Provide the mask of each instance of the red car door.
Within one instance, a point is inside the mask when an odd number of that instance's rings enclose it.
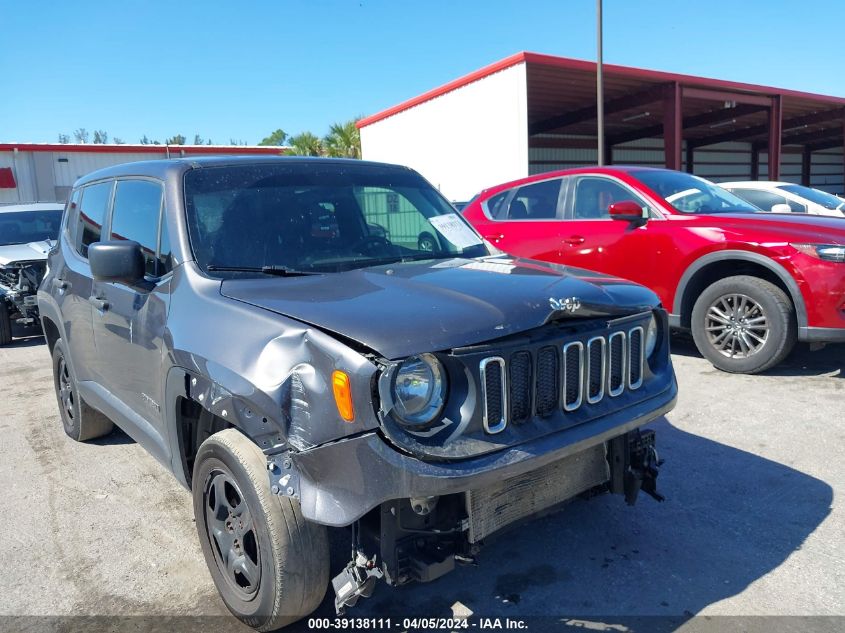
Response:
[[[604,175],[581,175],[572,177],[565,204],[565,219],[561,224],[561,253],[559,262],[618,276],[649,286],[660,294],[658,278],[662,276],[658,267],[666,264],[666,260],[659,256],[670,245],[671,241],[660,225],[664,222],[656,212],[651,212],[653,218],[643,224],[611,219],[608,210],[610,204],[623,201],[633,201],[643,208],[651,207],[644,199],[625,183]]]
[[[547,261],[558,261],[560,241],[560,226],[563,215],[563,200],[568,177],[557,177],[523,185],[497,194],[487,200],[482,209],[475,208],[472,217],[468,217],[485,239],[504,252],[514,255]]]

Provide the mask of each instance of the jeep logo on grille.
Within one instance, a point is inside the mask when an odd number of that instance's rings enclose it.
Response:
[[[549,299],[550,307],[554,310],[561,310],[573,313],[581,308],[581,300],[577,297],[571,297],[558,299],[553,297]]]

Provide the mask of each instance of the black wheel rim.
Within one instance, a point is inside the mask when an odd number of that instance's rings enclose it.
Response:
[[[259,587],[261,578],[259,559],[258,541],[254,521],[242,493],[233,478],[226,472],[215,470],[209,476],[204,490],[205,519],[208,536],[220,574],[225,578],[231,589],[239,598],[246,601],[254,598]]]
[[[75,419],[75,396],[73,382],[69,372],[69,367],[63,356],[59,359],[58,372],[58,393],[63,415],[68,425],[73,426]]]

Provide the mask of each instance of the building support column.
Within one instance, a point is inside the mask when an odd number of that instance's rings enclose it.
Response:
[[[809,187],[811,178],[812,154],[810,146],[805,145],[803,148],[802,155],[801,184]]]
[[[781,152],[782,132],[782,97],[779,95],[771,98],[771,104],[768,119],[769,127],[768,150],[768,181],[775,181],[780,180]]]
[[[759,149],[756,144],[752,144],[751,151],[751,169],[750,178],[753,182],[759,180],[759,162],[760,154]]]
[[[692,174],[694,173],[694,147],[688,142],[686,149],[686,160],[685,162],[686,172]]]
[[[664,130],[664,143],[665,165],[667,169],[682,170],[682,118],[681,87],[679,83],[673,82],[666,87],[664,98],[664,120],[663,124]]]

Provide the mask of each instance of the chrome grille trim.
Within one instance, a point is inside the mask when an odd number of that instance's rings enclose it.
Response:
[[[606,339],[601,336],[597,336],[588,340],[586,347],[586,360],[584,373],[586,388],[586,399],[589,404],[594,404],[600,402],[604,396],[607,377],[607,366]],[[601,366],[599,381],[599,392],[595,395],[591,395],[591,377],[592,369],[591,364],[592,350],[595,343],[601,346],[600,352]]]
[[[627,360],[626,334],[622,331],[617,331],[610,335],[608,341],[609,369],[607,373],[607,388],[609,396],[614,397],[618,396],[623,393],[629,380],[629,374],[626,360]],[[613,385],[614,349],[614,339],[621,336],[621,346],[620,344],[621,359],[619,359],[620,375],[619,386],[614,390]]]
[[[562,359],[563,369],[562,373],[563,407],[565,411],[569,412],[579,409],[583,401],[584,385],[584,345],[579,341],[565,344],[562,349]],[[578,379],[577,400],[570,404],[567,400],[567,389],[569,378],[567,371],[567,366],[568,352],[573,347],[578,350],[578,369],[577,367]]]
[[[509,408],[506,367],[504,358],[497,356],[483,359],[479,365],[481,384],[483,408],[483,416],[482,420],[485,431],[489,434],[495,434],[503,431],[507,425],[507,416]],[[499,365],[500,369],[500,377],[501,417],[497,420],[490,420],[488,410],[487,373],[487,367],[494,363]]]
[[[638,326],[630,330],[628,334],[628,355],[629,359],[628,376],[628,387],[633,390],[637,389],[643,384],[644,368],[644,352],[645,348],[644,331],[643,327]],[[639,334],[639,353],[635,359],[633,349],[634,334]],[[632,382],[632,377],[634,374],[633,370],[638,364],[638,380]]]

